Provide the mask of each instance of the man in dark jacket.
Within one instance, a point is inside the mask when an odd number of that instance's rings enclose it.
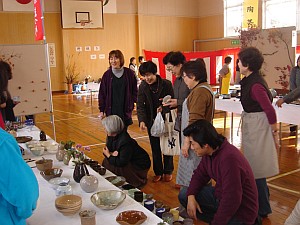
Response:
[[[237,148],[229,143],[224,136],[218,134],[216,130],[211,123],[206,120],[201,119],[188,126],[183,132],[185,136],[189,136],[191,141],[191,147],[199,157],[202,157],[200,164],[194,172],[189,187],[181,189],[179,196],[179,200],[182,205],[187,208],[187,212],[191,218],[198,218],[213,225],[237,224],[252,225],[254,224],[258,214],[258,195],[254,176],[250,166],[246,159]],[[213,178],[217,184],[213,187],[207,184]]]

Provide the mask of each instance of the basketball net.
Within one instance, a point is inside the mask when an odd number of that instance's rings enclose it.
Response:
[[[80,24],[83,28],[86,24],[88,24],[91,22],[89,20],[80,20]]]

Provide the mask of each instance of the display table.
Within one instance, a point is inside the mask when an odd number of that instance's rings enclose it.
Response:
[[[116,217],[120,212],[128,210],[138,210],[144,212],[148,219],[142,224],[147,225],[155,225],[162,221],[162,220],[150,211],[146,209],[143,205],[137,202],[128,195],[126,195],[126,198],[120,206],[113,210],[103,210],[94,206],[90,199],[93,193],[86,193],[81,189],[80,184],[75,182],[73,178],[73,168],[65,165],[61,162],[57,161],[55,154],[46,154],[37,157],[32,155],[30,151],[27,149],[25,144],[20,144],[25,150],[24,158],[29,158],[37,160],[43,157],[47,159],[53,159],[53,167],[62,168],[63,170],[62,176],[70,179],[70,184],[73,190],[73,194],[78,195],[82,197],[82,206],[81,210],[92,209],[96,211],[96,220],[97,224],[114,225],[118,224],[116,221]],[[36,168],[32,168],[33,171],[38,181],[40,194],[38,206],[31,217],[27,221],[27,225],[80,225],[81,223],[78,213],[72,216],[65,216],[58,212],[55,207],[55,201],[56,197],[55,192],[47,181],[40,175],[40,171]],[[114,190],[121,190],[106,180],[105,177],[115,175],[108,171],[105,176],[101,176],[88,166],[87,166],[90,174],[96,176],[99,181],[99,185],[97,191]],[[25,128],[18,131],[18,136],[31,136],[38,141],[39,133],[40,131],[35,127],[32,130]]]
[[[281,136],[281,123],[283,123],[300,125],[300,120],[299,116],[300,112],[300,105],[288,104],[283,103],[282,108],[278,108],[275,104],[278,99],[274,97],[273,102],[273,106],[276,112],[277,118],[277,122],[279,122],[280,124],[280,138]],[[226,111],[231,113],[231,139],[233,135],[233,113],[240,114],[242,113],[243,109],[241,104],[240,99],[233,98],[229,99],[220,99],[216,98],[215,101],[215,109],[218,110]]]

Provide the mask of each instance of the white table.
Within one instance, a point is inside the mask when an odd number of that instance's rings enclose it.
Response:
[[[288,104],[283,103],[282,108],[278,108],[275,104],[278,99],[274,97],[273,102],[273,106],[275,109],[277,116],[277,121],[280,122],[280,138],[281,136],[281,123],[285,123],[292,124],[300,125],[300,120],[299,116],[300,112],[300,105]],[[229,99],[220,99],[216,98],[215,101],[215,109],[218,110],[226,111],[231,113],[231,139],[233,135],[233,113],[240,114],[242,113],[243,109],[241,104],[240,99],[233,98]],[[296,144],[297,142],[297,137],[296,139]]]
[[[82,206],[81,210],[88,209],[92,209],[96,211],[96,220],[97,224],[113,225],[117,225],[116,218],[119,213],[126,210],[138,210],[144,212],[148,219],[142,225],[155,225],[162,221],[162,220],[153,213],[148,210],[142,205],[127,195],[126,198],[120,206],[113,210],[102,210],[93,205],[90,198],[93,193],[86,193],[81,189],[80,184],[76,183],[73,178],[73,169],[56,160],[55,154],[49,154],[47,155],[43,155],[44,158],[53,159],[53,167],[57,167],[63,169],[62,176],[69,178],[73,190],[73,194],[78,195],[82,197]],[[40,195],[38,207],[27,221],[27,225],[80,225],[81,223],[78,213],[72,216],[64,216],[55,209],[55,201],[56,197],[55,192],[50,185],[40,174],[36,167],[32,169],[38,179]],[[99,184],[97,191],[112,190],[121,190],[106,180],[105,177],[115,175],[108,171],[107,171],[106,175],[102,177],[101,175],[97,174],[94,170],[87,166],[90,173],[98,178]],[[32,131],[25,128],[18,131],[18,136],[31,136],[38,141],[39,133],[40,132],[35,126]],[[25,148],[25,154],[24,158],[39,159],[43,156],[34,157],[26,147],[24,143],[20,145]]]

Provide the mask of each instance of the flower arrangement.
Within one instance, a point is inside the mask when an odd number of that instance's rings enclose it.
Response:
[[[81,144],[77,144],[73,150],[71,151],[71,155],[74,160],[72,162],[76,163],[74,164],[81,163],[84,161],[85,157],[85,151],[89,151],[90,153],[90,147],[88,146],[83,147]]]
[[[76,63],[76,59],[75,61],[74,56],[73,54],[71,55],[67,55],[67,60],[65,70],[65,79],[67,84],[74,84],[77,80],[77,79],[80,74],[79,69]]]

